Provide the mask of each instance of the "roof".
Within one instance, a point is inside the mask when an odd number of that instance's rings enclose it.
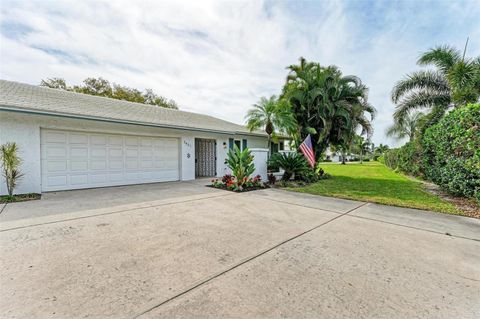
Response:
[[[266,136],[264,132],[258,131],[250,132],[246,127],[207,115],[171,109],[150,105],[66,91],[4,80],[0,80],[0,110],[6,110],[30,113],[98,120],[132,124],[163,127],[167,128],[184,129],[221,133]]]

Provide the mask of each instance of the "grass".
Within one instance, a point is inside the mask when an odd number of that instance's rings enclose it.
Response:
[[[454,205],[424,190],[422,183],[391,170],[384,165],[378,162],[364,162],[363,164],[357,163],[347,163],[345,166],[338,163],[327,163],[320,165],[326,172],[332,175],[331,179],[322,180],[316,183],[303,187],[288,189],[299,192],[363,201],[395,206],[414,208],[434,211],[452,214],[463,214]]]

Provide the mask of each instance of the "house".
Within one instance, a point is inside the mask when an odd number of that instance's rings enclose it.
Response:
[[[332,152],[330,148],[327,148],[325,152],[325,158],[327,161],[336,162],[342,162],[342,156],[341,152]],[[355,158],[355,156],[349,153],[345,155],[345,157],[346,161],[350,161]]]
[[[17,142],[22,162],[21,170],[25,174],[17,188],[15,193],[31,193],[145,183],[184,180],[206,177],[220,177],[228,172],[225,162],[228,150],[235,144],[242,149],[247,147],[253,151],[256,173],[266,179],[266,160],[268,152],[267,134],[259,131],[250,132],[246,127],[225,121],[211,116],[153,106],[53,89],[9,81],[0,80],[0,143]],[[6,194],[5,181],[0,179],[0,194]]]

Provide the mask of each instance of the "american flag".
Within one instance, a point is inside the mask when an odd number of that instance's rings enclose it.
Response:
[[[315,157],[311,140],[311,138],[310,133],[301,144],[299,148],[304,155],[306,159],[312,168],[315,166]]]

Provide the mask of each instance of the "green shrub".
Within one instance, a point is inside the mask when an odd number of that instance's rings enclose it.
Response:
[[[423,176],[422,163],[422,149],[420,143],[415,140],[405,144],[405,145],[398,149],[397,156],[398,157],[397,164],[397,169],[409,175],[416,176]]]
[[[13,196],[14,190],[18,184],[23,175],[19,168],[22,163],[22,159],[18,156],[18,148],[17,144],[13,142],[9,142],[0,146],[0,165],[2,169],[2,172],[6,182],[7,190],[10,200],[13,200]]]
[[[417,141],[407,142],[404,146],[396,149],[390,149],[384,152],[384,154],[379,157],[378,161],[395,170],[401,171],[409,175],[416,176],[423,176],[422,163],[422,149],[420,144]]]
[[[236,179],[238,185],[243,186],[247,182],[250,175],[254,172],[255,168],[253,162],[253,157],[250,150],[246,148],[242,151],[234,144],[234,148],[229,150],[227,157],[227,165],[231,170],[233,175]]]
[[[291,178],[293,174],[297,175],[302,173],[309,169],[307,165],[308,165],[303,155],[296,153],[275,153],[270,157],[269,164],[273,167],[283,168],[284,172],[282,179],[283,181],[287,181]]]
[[[398,166],[398,155],[399,149],[389,149],[381,156],[380,161],[387,166],[394,170],[396,170]]]
[[[470,197],[474,197],[480,201],[480,104],[471,104],[466,106],[456,109],[446,115],[436,124],[426,130],[422,139],[423,153],[423,166],[426,177],[447,191],[454,194]]]

